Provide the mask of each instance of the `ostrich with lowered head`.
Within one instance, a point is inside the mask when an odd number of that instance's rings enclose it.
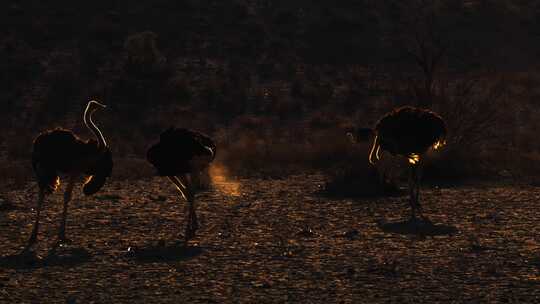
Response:
[[[355,141],[367,140],[372,134],[373,142],[369,156],[369,162],[373,164],[380,159],[380,155],[381,149],[395,155],[399,155],[407,158],[409,165],[409,189],[412,218],[414,220],[417,214],[423,219],[427,219],[423,216],[419,198],[420,185],[419,166],[423,155],[431,148],[435,150],[443,146],[446,142],[447,129],[444,120],[436,113],[429,110],[408,106],[404,106],[395,109],[382,117],[376,124],[374,129],[362,128],[358,129],[355,133],[347,133]]]
[[[211,138],[199,132],[182,128],[175,128],[171,127],[165,131],[160,135],[160,141],[152,146],[147,152],[147,159],[157,170],[158,176],[166,176],[175,186],[181,195],[188,203],[187,207],[186,226],[184,237],[186,243],[194,236],[198,227],[198,223],[195,208],[195,190],[194,178],[199,177],[201,171],[206,168],[215,157],[216,153],[216,146]]]
[[[76,181],[82,175],[90,176],[83,185],[83,193],[90,196],[100,190],[111,173],[113,165],[111,152],[101,132],[92,119],[93,114],[97,109],[107,107],[97,101],[91,100],[85,109],[83,118],[85,125],[96,135],[96,140],[91,139],[86,141],[81,139],[69,130],[58,128],[41,133],[34,141],[32,156],[32,166],[38,181],[39,193],[35,221],[32,232],[24,251],[27,251],[36,243],[38,234],[40,214],[46,195],[56,191],[60,184],[60,174],[67,175],[68,179],[64,196],[63,211],[58,236],[57,246],[66,241],[65,230],[68,205],[72,197],[72,192]]]

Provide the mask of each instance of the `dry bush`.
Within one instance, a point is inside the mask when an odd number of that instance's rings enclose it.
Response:
[[[392,168],[386,165],[395,165],[394,159],[386,154],[377,165],[371,165],[368,160],[368,156],[370,145],[365,143],[355,145],[350,151],[348,157],[343,159],[340,163],[336,164],[332,170],[328,170],[329,177],[322,190],[325,195],[341,197],[358,197],[387,196],[400,195],[401,193],[398,183],[398,179],[393,179],[390,175],[399,174],[399,172],[402,168],[398,167]],[[394,170],[393,174],[389,170]]]
[[[0,189],[16,189],[24,187],[27,183],[33,180],[33,173],[30,161],[9,161],[0,161],[0,172],[2,172],[2,177],[0,180]]]
[[[217,157],[234,171],[248,173],[252,172],[256,174],[272,172],[278,175],[292,171],[303,172],[310,169],[320,169],[332,166],[343,158],[343,153],[349,150],[350,146],[344,132],[338,128],[319,130],[308,129],[304,124],[274,124],[275,128],[268,129],[268,119],[252,117],[244,117],[238,121],[238,125],[233,126],[228,130],[222,131],[216,138],[220,147]]]
[[[515,133],[512,109],[508,105],[508,87],[504,80],[485,79],[468,79],[457,81],[439,89],[434,109],[446,120],[448,129],[447,144],[442,150],[435,153],[430,153],[424,163],[424,180],[436,182],[453,182],[473,178],[486,178],[496,175],[498,171],[505,170],[508,163],[504,160],[507,152],[499,147],[509,146]]]
[[[130,71],[135,71],[144,73],[157,70],[162,68],[166,61],[166,59],[159,50],[157,46],[157,34],[150,31],[143,31],[131,35],[127,37],[124,43],[124,49],[127,55],[127,66]]]
[[[533,184],[540,187],[540,154],[539,150],[534,152],[528,152],[517,154],[513,154],[510,158],[514,160],[515,166],[514,164],[515,171],[520,179],[524,180]]]
[[[267,124],[259,124],[265,119],[253,117],[243,117],[234,129],[234,137],[232,141],[230,136],[224,133],[216,137],[219,142],[218,161],[226,165],[233,175],[255,175],[265,177],[279,178],[287,174],[322,170],[328,173],[328,181],[322,189],[324,194],[334,196],[373,196],[399,194],[397,184],[380,177],[377,168],[369,164],[367,157],[368,153],[368,144],[353,145],[346,136],[345,132],[333,118],[324,118],[319,115],[314,115],[312,119],[301,125],[294,126],[284,125],[273,130],[262,128]]]
[[[486,156],[464,148],[460,149],[444,148],[442,150],[428,154],[428,156],[424,158],[422,170],[422,180],[426,183],[457,183],[474,178],[484,178],[489,176],[489,172],[485,171],[491,167],[486,166],[487,161]]]
[[[435,107],[447,123],[448,131],[448,144],[452,146],[475,146],[479,147],[507,140],[512,134],[512,114],[507,101],[507,95],[508,89],[507,85],[503,79],[496,80],[486,79],[468,79],[459,81],[444,89],[438,97]]]

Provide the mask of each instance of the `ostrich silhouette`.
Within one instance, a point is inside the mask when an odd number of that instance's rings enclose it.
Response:
[[[111,173],[113,164],[111,152],[101,132],[92,119],[93,114],[97,109],[107,107],[97,101],[91,100],[85,109],[83,119],[85,124],[95,135],[97,140],[90,140],[84,141],[69,130],[58,128],[41,133],[34,141],[32,156],[32,166],[38,181],[39,193],[35,221],[32,232],[24,251],[28,251],[37,240],[39,226],[40,214],[46,195],[56,191],[60,185],[60,179],[59,174],[64,174],[68,176],[68,180],[64,196],[63,211],[58,236],[57,246],[66,241],[65,230],[68,205],[72,197],[72,193],[76,179],[82,175],[90,175],[83,186],[83,193],[90,196],[100,190]]]
[[[376,124],[374,129],[362,128],[357,129],[354,133],[347,133],[354,141],[364,141],[368,139],[370,133],[373,137],[373,141],[369,156],[369,162],[374,165],[380,158],[381,149],[395,155],[399,155],[407,158],[409,165],[409,189],[412,218],[414,220],[417,214],[423,219],[428,220],[423,216],[421,206],[419,202],[420,182],[419,168],[423,154],[427,152],[430,148],[437,149],[443,146],[446,142],[447,129],[444,120],[435,112],[425,109],[407,106],[397,108],[383,116]]]
[[[211,138],[199,132],[182,128],[175,128],[171,127],[165,131],[160,135],[160,141],[152,146],[147,152],[147,159],[157,170],[158,176],[166,176],[175,186],[181,195],[188,203],[187,207],[186,226],[184,238],[186,243],[194,236],[199,225],[197,219],[195,207],[195,193],[196,187],[194,183],[194,178],[199,176],[201,171],[207,167],[214,160],[216,153],[216,146]]]

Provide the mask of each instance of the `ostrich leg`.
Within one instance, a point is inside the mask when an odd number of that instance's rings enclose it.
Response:
[[[418,164],[414,165],[414,174],[415,194],[415,200],[416,208],[417,212],[421,219],[424,219],[422,207],[419,201],[420,189],[420,169]]]
[[[197,220],[194,208],[194,198],[193,193],[191,188],[192,186],[189,179],[182,176],[169,176],[169,178],[176,187],[180,193],[183,198],[188,202],[186,219],[187,221],[185,235],[185,241],[187,241],[194,236],[195,231],[198,227]]]
[[[421,206],[419,202],[419,194],[420,188],[419,179],[419,168],[418,164],[410,164],[409,184],[410,202],[412,213],[412,219],[415,220],[417,214],[422,218],[423,218]]]
[[[67,215],[69,202],[70,202],[72,198],[72,194],[74,186],[75,180],[75,176],[70,176],[64,195],[63,211],[62,216],[61,222],[58,233],[58,244],[63,244],[61,243],[70,242],[66,239],[65,235],[65,231]]]
[[[194,186],[192,178],[190,174],[186,174],[183,176],[176,177],[181,181],[183,181],[183,184],[186,185],[186,199],[188,203],[187,210],[188,208],[187,217],[187,222],[185,234],[185,240],[186,242],[190,239],[195,236],[195,233],[198,228],[198,222],[196,214],[195,206],[194,191]]]
[[[422,220],[426,220],[425,215],[424,217],[422,207],[419,201],[420,187],[420,180],[421,176],[420,171],[421,167],[417,164],[413,164],[410,168],[411,172],[409,180],[410,194],[410,199],[412,210],[412,215],[413,219],[417,219],[416,218],[417,213]]]
[[[408,186],[409,194],[409,201],[411,209],[411,218],[412,220],[416,220],[416,201],[417,197],[415,191],[416,193],[415,178],[416,172],[415,165],[410,165],[409,170]]]
[[[187,187],[175,176],[168,176],[169,179],[175,186],[180,193],[180,194],[187,202],[187,197],[186,195],[187,191]]]
[[[44,190],[40,188],[39,190],[39,194],[38,201],[36,209],[36,215],[35,220],[30,238],[29,239],[26,246],[22,252],[26,252],[30,250],[33,245],[37,240],[39,225],[40,214],[44,200],[45,196],[45,194]]]

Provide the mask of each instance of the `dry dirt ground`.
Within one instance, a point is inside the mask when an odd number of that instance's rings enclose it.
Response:
[[[36,195],[35,185],[28,185],[24,190],[3,192],[4,202],[0,211],[0,303],[282,303],[286,302],[327,303],[513,302],[517,303],[540,302],[540,187],[516,186],[468,186],[425,189],[421,197],[427,214],[436,225],[412,226],[402,221],[408,217],[406,197],[359,199],[335,199],[317,194],[325,178],[319,174],[278,180],[217,178],[213,189],[198,194],[198,208],[201,227],[195,239],[185,248],[179,243],[184,227],[184,204],[180,202],[174,188],[164,179],[109,182],[98,195],[83,198],[78,188],[69,213],[67,233],[72,243],[53,254],[47,254],[55,239],[61,208],[62,193],[53,195],[46,206],[36,259],[18,256],[30,232]]]

